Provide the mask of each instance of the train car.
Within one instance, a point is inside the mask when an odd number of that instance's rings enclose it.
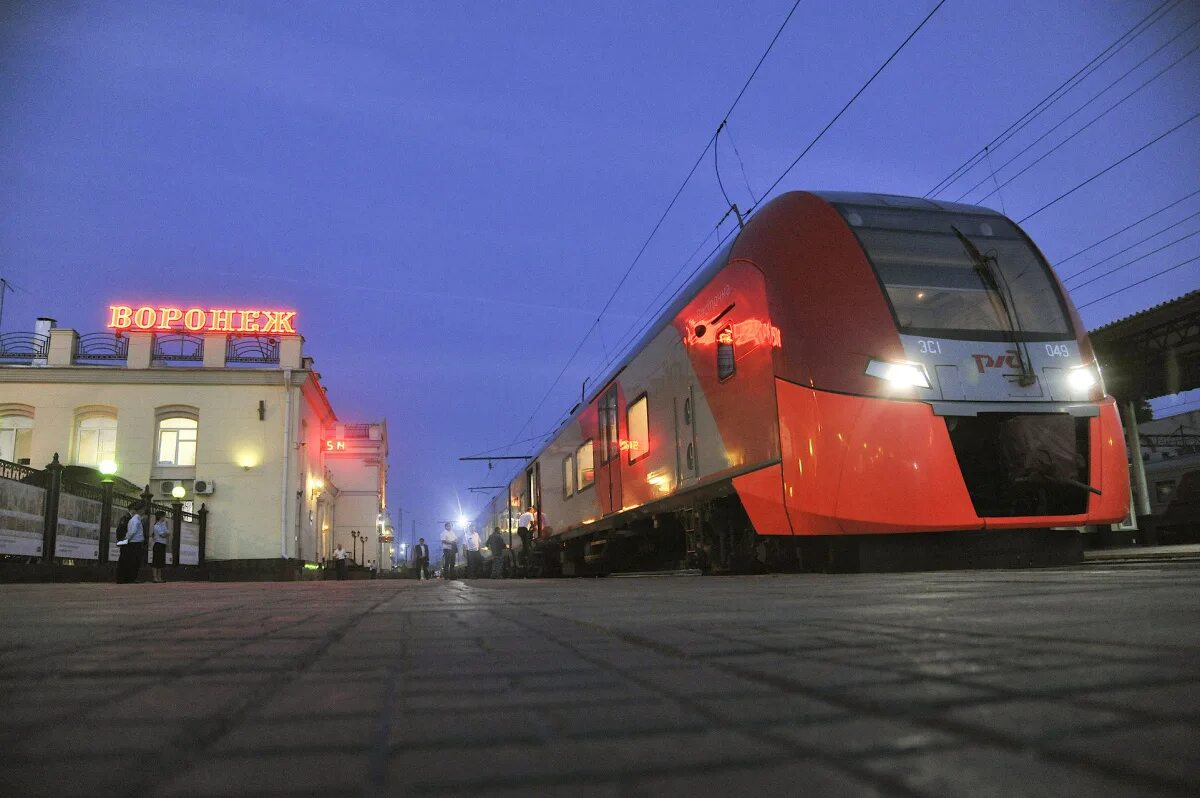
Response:
[[[773,199],[706,265],[511,483],[484,514],[507,519],[532,504],[538,508],[536,545],[546,572],[570,575],[685,566],[716,572],[794,568],[829,570],[1064,563],[1082,556],[1077,533],[1063,530],[1125,518],[1129,493],[1123,435],[1115,403],[1107,395],[1082,322],[1043,255],[1016,224],[991,209],[914,198],[857,193],[791,192]]]

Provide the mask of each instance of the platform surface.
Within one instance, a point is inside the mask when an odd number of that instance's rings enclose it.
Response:
[[[0,784],[7,795],[545,795],[594,796],[729,795],[1195,795],[1200,777],[1200,569],[1196,563],[1162,561],[1049,570],[841,576],[692,577],[443,583],[403,581],[238,584],[0,585]]]

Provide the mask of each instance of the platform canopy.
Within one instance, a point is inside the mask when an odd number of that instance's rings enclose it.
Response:
[[[1108,392],[1124,401],[1138,401],[1200,388],[1200,290],[1198,290],[1090,331],[1090,338],[1102,370]]]

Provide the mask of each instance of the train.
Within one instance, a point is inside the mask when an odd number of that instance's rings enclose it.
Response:
[[[788,570],[891,570],[899,568],[1065,564],[1082,557],[1078,529],[1120,521],[1128,514],[1129,480],[1122,425],[1077,312],[1046,258],[1018,225],[993,209],[926,199],[869,193],[791,191],[766,203],[692,278],[638,340],[474,520],[480,528],[513,531],[517,515],[536,506],[532,550],[521,557],[536,574],[571,576],[679,568],[709,573]]]

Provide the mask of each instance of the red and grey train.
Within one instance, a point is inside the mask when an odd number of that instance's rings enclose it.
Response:
[[[922,199],[862,193],[791,192],[771,200],[696,276],[624,359],[477,519],[479,526],[507,528],[526,505],[540,508],[534,560],[550,573],[577,574],[689,566],[717,571],[764,568],[865,569],[945,564],[1051,564],[1079,556],[1078,527],[1119,521],[1127,514],[1129,495],[1125,446],[1115,402],[1105,394],[1098,366],[1077,311],[1043,255],[1016,224],[991,209]]]

